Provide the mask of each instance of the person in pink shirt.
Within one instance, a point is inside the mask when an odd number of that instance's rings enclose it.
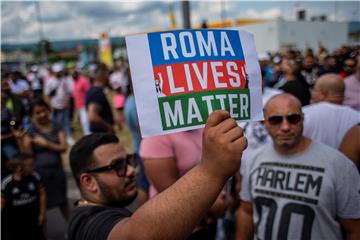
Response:
[[[86,94],[89,89],[90,89],[91,85],[89,80],[86,76],[80,75],[78,71],[76,70],[75,70],[72,75],[72,76],[74,80],[74,88],[73,93],[75,109],[79,114],[81,125],[83,130],[83,134],[86,135],[90,134],[89,126],[89,122],[85,103]]]
[[[140,155],[144,162],[145,171],[150,182],[150,187],[149,194],[151,198],[168,188],[200,162],[202,150],[202,139],[203,129],[198,129],[164,135],[145,138],[142,140],[140,148]],[[217,218],[223,216],[228,207],[228,203],[225,198],[225,190],[219,196],[208,214],[208,218],[204,219],[200,225],[195,229],[193,233],[188,239],[198,239],[202,237],[201,239],[213,239],[214,235],[213,228]]]
[[[345,93],[343,105],[346,105],[351,107],[356,110],[360,111],[360,95],[359,97],[360,89],[360,57],[357,58],[357,63],[355,73],[351,75],[344,79],[345,85]]]

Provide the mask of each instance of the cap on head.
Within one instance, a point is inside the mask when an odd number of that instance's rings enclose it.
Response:
[[[62,63],[54,63],[51,68],[51,70],[55,73],[56,73],[60,72],[64,70],[64,64]]]
[[[260,53],[258,56],[259,61],[270,61],[270,57],[268,53]]]

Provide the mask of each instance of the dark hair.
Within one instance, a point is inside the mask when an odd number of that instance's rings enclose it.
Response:
[[[27,160],[28,159],[33,159],[33,156],[29,154],[23,153],[18,153],[7,161],[7,166],[10,172],[14,172],[16,168],[17,167],[23,163],[23,161]]]
[[[39,98],[36,98],[30,102],[29,113],[30,116],[32,116],[34,108],[37,106],[39,106],[44,107],[50,111],[50,107],[43,99]]]
[[[90,169],[90,167],[94,164],[95,160],[93,155],[93,151],[99,146],[111,143],[118,143],[119,139],[113,134],[109,133],[95,133],[82,137],[71,149],[69,157],[71,169],[73,176],[79,188],[81,187],[79,183],[80,179],[80,174]]]

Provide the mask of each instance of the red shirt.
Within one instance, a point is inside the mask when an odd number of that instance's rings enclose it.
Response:
[[[75,109],[78,110],[84,107],[85,105],[85,100],[87,91],[89,90],[91,86],[90,82],[87,77],[81,75],[77,81],[74,81],[74,89],[73,94],[75,106]]]

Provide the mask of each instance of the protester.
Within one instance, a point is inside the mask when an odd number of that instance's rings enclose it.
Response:
[[[282,90],[295,96],[299,99],[303,106],[308,105],[310,102],[310,97],[309,86],[307,82],[305,80],[300,73],[300,68],[297,62],[293,59],[283,58],[282,61],[281,65],[283,73],[283,74],[279,81],[274,87]]]
[[[44,90],[45,98],[52,109],[52,115],[53,121],[55,121],[63,126],[66,135],[66,139],[69,145],[73,145],[74,141],[72,134],[70,116],[70,99],[72,94],[73,88],[72,82],[64,74],[64,65],[61,63],[55,63],[52,67],[52,71],[54,74],[51,78],[46,81]]]
[[[360,174],[360,123],[358,123],[358,124],[352,127],[346,134],[343,139],[339,149],[345,155],[351,160],[352,160],[357,167]]]
[[[305,80],[309,86],[313,86],[317,78],[319,69],[318,68],[316,65],[315,57],[312,55],[310,54],[305,56],[302,62],[302,68],[300,73]]]
[[[304,136],[305,136],[313,140],[319,141],[332,147],[338,149],[343,138],[347,131],[353,126],[360,122],[360,112],[352,109],[350,107],[342,105],[344,97],[344,89],[345,87],[343,79],[337,74],[323,74],[316,82],[314,87],[311,92],[311,100],[312,104],[302,108],[305,116],[304,123]]]
[[[200,162],[202,150],[202,129],[198,129],[158,136],[149,137],[142,140],[140,151],[140,155],[144,162],[145,171],[150,182],[150,190],[149,194],[151,198],[162,192],[176,182],[181,177]],[[214,239],[216,231],[216,218],[223,216],[228,206],[224,195],[221,195],[214,204],[205,218],[194,232],[188,239]]]
[[[22,140],[22,147],[25,152],[34,155],[35,168],[39,173],[43,180],[47,196],[47,209],[52,209],[59,206],[61,211],[65,219],[69,219],[69,208],[66,197],[66,181],[62,161],[61,154],[67,150],[67,144],[65,138],[65,134],[60,124],[49,119],[50,110],[49,106],[41,99],[35,99],[30,106],[30,112],[32,123]]]
[[[342,70],[339,74],[341,78],[345,78],[353,74],[356,66],[356,62],[355,59],[351,58],[347,58],[343,63]]]
[[[320,76],[327,73],[338,73],[339,71],[337,64],[338,64],[338,61],[334,55],[328,55],[324,58],[323,63],[320,67],[320,69],[318,75]]]
[[[43,227],[45,219],[46,201],[46,194],[39,174],[33,170],[33,160],[30,155],[18,154],[9,160],[8,164],[11,174],[2,180],[1,187],[1,213],[2,217],[1,226],[1,238],[4,239],[20,240],[25,239],[45,239],[43,231]]]
[[[26,76],[27,79],[30,83],[33,94],[33,97],[37,98],[41,98],[43,93],[43,84],[42,79],[39,73],[39,68],[37,65],[33,65],[32,67],[31,65],[30,71]]]
[[[344,105],[350,106],[351,107],[359,111],[360,111],[360,99],[359,95],[360,91],[360,56],[359,54],[357,61],[358,59],[356,66],[355,73],[344,79],[345,85],[345,94]]]
[[[73,94],[75,109],[78,113],[84,136],[90,134],[90,129],[88,117],[85,102],[86,98],[86,94],[90,88],[91,86],[89,79],[85,76],[80,74],[78,70],[74,70],[72,74],[72,77],[74,81],[74,89]]]
[[[100,64],[96,70],[95,77],[93,85],[87,93],[86,96],[86,105],[88,113],[88,117],[90,124],[90,131],[94,133],[95,132],[114,132],[114,121],[112,111],[109,103],[104,92],[105,87],[107,87],[109,79],[108,78],[108,70],[105,64]]]
[[[302,135],[303,125],[303,115],[301,111],[301,103],[294,96],[287,94],[279,94],[270,99],[264,109],[265,119],[265,126],[274,142],[260,149],[247,161],[242,162],[246,170],[242,179],[241,202],[238,214],[237,229],[237,239],[343,239],[342,227],[347,239],[358,239],[360,235],[360,197],[359,193],[360,187],[360,177],[354,164],[338,151],[320,143],[315,142]]]
[[[72,149],[70,155],[71,168],[75,179],[81,191],[82,198],[78,203],[69,226],[68,239],[177,239],[184,239],[191,233],[213,203],[223,188],[228,178],[236,173],[240,165],[241,152],[246,148],[246,140],[242,135],[242,130],[226,111],[216,111],[209,116],[204,132],[203,143],[203,152],[200,163],[166,190],[143,205],[133,214],[124,208],[129,203],[136,197],[135,170],[126,154],[122,145],[118,143],[118,139],[112,134],[92,134],[81,139]]]
[[[19,97],[24,105],[26,108],[28,104],[29,97],[31,97],[32,93],[29,82],[26,80],[25,79],[20,71],[16,71],[12,73],[11,72],[10,77],[9,86],[12,94]]]
[[[17,144],[16,138],[13,133],[12,128],[17,127],[15,128],[20,127],[19,125],[14,118],[10,111],[6,106],[6,103],[8,98],[7,94],[3,93],[2,92],[1,99],[1,154],[1,179],[3,179],[8,174],[8,170],[6,167],[6,162],[14,156],[19,152],[19,148]]]

